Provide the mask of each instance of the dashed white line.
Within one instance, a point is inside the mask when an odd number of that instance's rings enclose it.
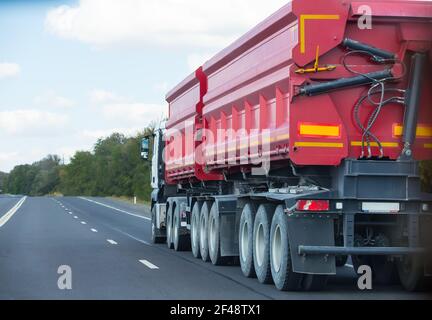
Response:
[[[107,242],[111,244],[112,245],[118,245],[118,243],[116,241],[108,239]]]
[[[74,219],[78,219],[78,217],[76,216],[74,216]]]
[[[89,199],[82,197],[80,197],[80,199],[108,208],[125,214],[132,216],[149,221],[152,219],[145,217],[135,214],[131,213],[127,211],[119,209],[109,205],[105,204]]]
[[[140,260],[140,262],[150,269],[153,270],[158,270],[159,268],[159,267],[153,264],[146,260]]]
[[[80,223],[83,225],[87,225],[87,223],[83,221]]]
[[[90,230],[94,233],[98,233],[98,230],[97,230],[93,228]]]

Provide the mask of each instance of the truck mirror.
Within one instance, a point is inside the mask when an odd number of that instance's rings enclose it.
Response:
[[[149,149],[150,143],[149,138],[143,138],[141,144],[141,158],[146,161],[150,160],[149,159]]]

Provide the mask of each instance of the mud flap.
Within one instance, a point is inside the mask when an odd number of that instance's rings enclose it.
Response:
[[[220,235],[221,257],[234,257],[239,255],[238,239],[238,235],[236,231],[236,223],[237,201],[237,197],[215,197],[215,203],[217,204],[218,212],[220,219]]]
[[[335,256],[319,255],[299,255],[299,246],[335,246],[334,227],[334,219],[315,216],[317,217],[303,217],[290,216],[288,219],[289,237],[293,269],[295,273],[325,275],[336,275],[336,260]]]

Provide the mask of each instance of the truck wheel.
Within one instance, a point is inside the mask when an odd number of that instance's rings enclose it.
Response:
[[[347,264],[348,260],[348,256],[336,256],[336,266],[339,267],[343,267]]]
[[[208,222],[209,218],[210,204],[209,202],[205,202],[202,207],[200,217],[200,251],[201,257],[204,262],[209,262],[210,258],[209,256],[208,235]]]
[[[183,234],[182,230],[181,221],[180,210],[180,206],[176,206],[175,213],[174,211],[173,229],[172,236],[173,240],[174,250],[178,252],[181,251],[185,251],[189,250],[189,247],[190,241],[187,235]]]
[[[425,286],[424,267],[423,259],[419,256],[407,256],[401,261],[397,263],[397,267],[400,281],[404,289],[410,292],[416,292],[425,290]]]
[[[302,289],[307,292],[312,292],[323,291],[327,285],[329,277],[330,276],[324,275],[304,275],[304,277],[302,285]]]
[[[261,284],[271,284],[272,282],[270,260],[270,239],[271,223],[274,210],[274,206],[267,204],[259,207],[255,220],[254,227],[253,240],[253,250],[254,266],[258,280]]]
[[[156,222],[156,207],[153,207],[152,212],[152,243],[155,244],[161,244],[165,242],[166,241],[166,237],[160,234],[162,233],[157,229]]]
[[[191,245],[193,256],[198,259],[201,258],[200,249],[200,216],[202,205],[201,203],[197,202],[196,202],[193,208],[191,218]]]
[[[173,228],[172,227],[172,209],[170,208],[167,213],[166,221],[167,235],[167,244],[169,249],[173,249],[172,232]]]
[[[276,209],[271,228],[271,272],[276,288],[281,291],[298,291],[302,289],[301,287],[304,275],[293,272],[291,257],[291,251],[288,234],[288,219],[284,211],[284,207],[279,205]]]
[[[217,207],[216,203],[214,203],[209,214],[208,227],[208,240],[209,254],[212,264],[217,266],[221,265],[225,265],[228,261],[228,257],[222,257],[221,254],[220,231],[220,218],[217,211]]]
[[[371,266],[373,273],[373,277],[374,283],[381,285],[390,285],[398,283],[398,277],[396,267],[394,262],[389,261],[387,257],[379,256],[375,256],[370,259]]]
[[[246,204],[243,210],[240,222],[239,233],[239,243],[240,263],[243,274],[248,278],[252,278],[256,277],[254,265],[253,254],[253,233],[255,216],[255,212],[252,204]]]

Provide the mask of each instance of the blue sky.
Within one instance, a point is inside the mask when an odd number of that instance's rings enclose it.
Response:
[[[97,139],[116,131],[128,134],[133,134],[155,120],[162,118],[167,109],[164,98],[166,92],[212,55],[283,5],[287,1],[273,0],[263,2],[259,0],[222,0],[218,2],[191,0],[80,0],[10,1],[0,0],[0,171],[10,171],[15,165],[34,162],[49,154],[64,156],[66,161],[78,150],[90,150]]]

